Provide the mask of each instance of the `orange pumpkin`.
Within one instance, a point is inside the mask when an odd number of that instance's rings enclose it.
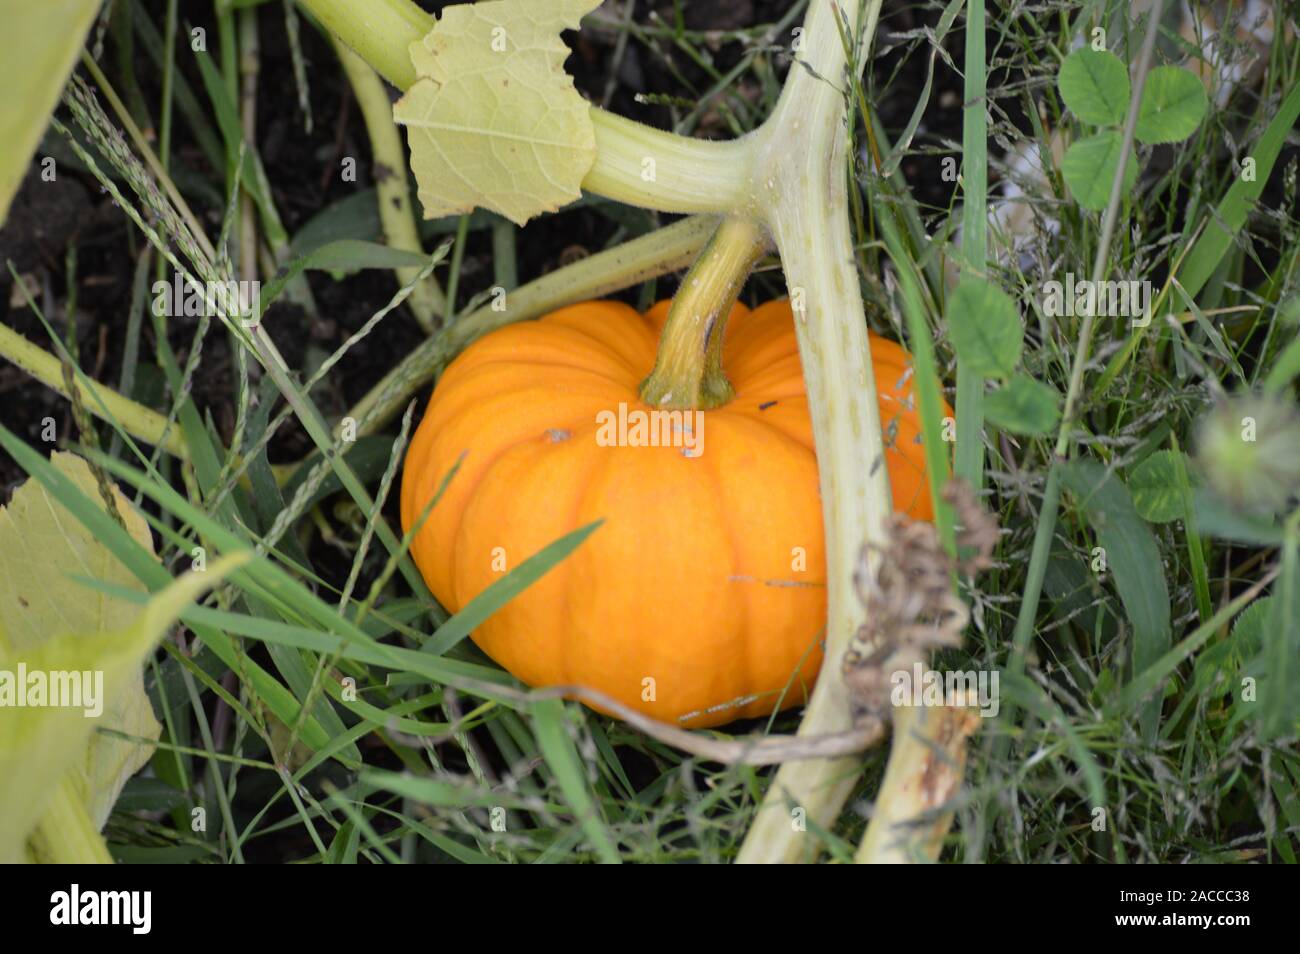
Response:
[[[410,445],[402,483],[401,521],[409,529],[459,460],[461,466],[412,544],[412,556],[439,602],[453,612],[525,559],[572,530],[603,517],[604,523],[570,555],[477,628],[472,638],[489,656],[530,686],[575,683],[595,688],[650,716],[696,728],[805,703],[820,664],[826,602],[822,515],[813,437],[790,304],[782,299],[751,310],[737,304],[727,322],[722,361],[736,394],[725,406],[672,419],[651,416],[637,389],[651,370],[669,302],[661,302],[643,316],[623,303],[592,300],[498,330],[470,345],[445,371]],[[922,520],[932,517],[906,351],[892,342],[872,335],[871,349],[888,448],[887,462],[896,508]]]

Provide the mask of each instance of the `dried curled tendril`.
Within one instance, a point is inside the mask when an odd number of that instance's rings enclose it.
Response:
[[[889,719],[891,674],[924,662],[931,651],[960,645],[961,634],[969,620],[969,609],[953,590],[954,574],[970,578],[992,565],[991,555],[999,534],[995,520],[979,506],[968,484],[955,478],[946,485],[942,497],[955,511],[957,527],[957,559],[946,553],[934,525],[894,513],[888,522],[886,544],[863,546],[853,578],[860,598],[869,610],[867,621],[856,632],[841,669],[854,706],[855,722]],[[869,558],[873,550],[881,555],[875,576],[869,573]]]

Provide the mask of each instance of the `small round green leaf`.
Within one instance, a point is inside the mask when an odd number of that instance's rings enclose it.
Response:
[[[1049,433],[1054,429],[1060,417],[1058,393],[1054,388],[1027,376],[1016,374],[1003,387],[987,395],[984,403],[985,417],[990,423],[1004,431],[1026,436],[1037,436]]]
[[[1163,523],[1181,519],[1185,516],[1185,508],[1178,475],[1180,465],[1186,467],[1185,458],[1181,463],[1173,450],[1161,450],[1153,453],[1134,468],[1127,481],[1137,511],[1145,520],[1155,523]]]
[[[947,320],[950,339],[960,361],[973,373],[986,378],[1007,378],[1013,373],[1020,357],[1023,338],[1023,328],[1018,310],[1013,300],[993,284],[979,279],[963,278],[947,302]]]
[[[1261,652],[1265,643],[1265,636],[1270,615],[1277,597],[1271,596],[1257,599],[1238,615],[1232,626],[1231,633],[1238,655],[1243,658],[1253,658]]]
[[[1107,131],[1071,144],[1062,162],[1062,174],[1076,200],[1082,207],[1096,211],[1104,209],[1108,203],[1113,182],[1118,168],[1122,142],[1119,132]],[[1138,169],[1136,154],[1131,150],[1125,169],[1123,187],[1126,192],[1131,190],[1136,181]]]
[[[1070,54],[1062,64],[1058,78],[1060,93],[1068,108],[1082,121],[1098,125],[1117,125],[1123,122],[1131,92],[1128,70],[1121,59],[1108,51],[1098,51],[1086,46]]]
[[[1151,144],[1181,141],[1191,136],[1204,118],[1208,107],[1208,99],[1203,85],[1199,78],[1188,70],[1175,66],[1162,66],[1154,69],[1148,74],[1141,99],[1135,133],[1139,141]]]

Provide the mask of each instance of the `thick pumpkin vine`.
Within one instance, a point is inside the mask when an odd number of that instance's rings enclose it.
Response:
[[[854,716],[838,664],[868,615],[852,583],[863,544],[869,545],[867,572],[873,573],[892,508],[873,370],[848,218],[848,99],[874,34],[881,0],[852,3],[812,0],[793,44],[795,61],[773,113],[761,127],[732,142],[707,142],[663,132],[589,106],[561,70],[567,49],[558,35],[598,5],[597,0],[497,1],[448,7],[437,21],[407,0],[302,0],[302,6],[406,95],[395,105],[394,119],[407,126],[420,195],[428,217],[486,207],[519,222],[559,207],[585,191],[661,212],[714,215],[719,223],[672,310],[655,370],[642,392],[645,399],[672,406],[707,407],[724,399],[725,379],[716,374],[716,361],[697,347],[729,307],[753,263],[773,244],[781,259],[794,312],[819,465],[828,577],[828,607],[824,672],[810,700],[799,734],[819,736],[851,730]],[[855,782],[854,756],[786,764],[778,773],[741,853],[742,862],[807,859],[808,843],[790,822],[792,809],[819,826],[830,826]],[[652,248],[638,263],[642,272],[660,270]],[[680,259],[681,248],[665,240],[662,259]],[[931,471],[934,500],[945,474]]]

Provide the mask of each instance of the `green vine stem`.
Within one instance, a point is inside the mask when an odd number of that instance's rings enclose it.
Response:
[[[341,40],[387,80],[401,90],[407,89],[417,78],[408,52],[410,44],[421,40],[433,27],[435,18],[408,0],[300,0],[299,6],[307,10],[328,32]]]
[[[985,278],[987,274],[987,144],[988,140],[985,53],[985,12],[983,0],[968,0],[965,30],[962,174],[961,179],[963,200],[961,273],[963,277]],[[978,492],[983,486],[984,455],[983,418],[984,380],[959,359],[957,368],[955,472]]]
[[[716,216],[693,216],[553,271],[506,294],[500,304],[490,301],[415,348],[345,415],[356,423],[357,436],[373,433],[391,420],[418,390],[464,347],[481,336],[511,323],[531,319],[568,304],[606,295],[690,266],[718,225]]]
[[[583,181],[584,189],[618,201],[661,211],[687,214],[732,211],[746,202],[752,137],[722,142],[710,142],[664,132],[595,107],[591,108],[597,157]],[[397,88],[405,91],[417,78],[408,53],[410,44],[421,40],[435,26],[435,18],[407,0],[300,0],[300,5]]]
[[[699,140],[664,132],[592,106],[591,110],[597,155],[583,182],[583,189],[626,204],[675,213],[723,213],[744,207],[749,199],[749,185],[745,172],[752,166],[753,134],[735,140],[719,141]]]
[[[379,215],[386,242],[390,247],[419,253],[423,252],[411,203],[404,144],[392,115],[392,107],[385,85],[369,64],[331,34],[331,38],[360,108],[371,145]],[[406,303],[426,334],[433,334],[446,312],[446,300],[435,278],[430,275],[414,284]],[[415,280],[420,270],[416,267],[396,268],[399,284],[406,285]]]
[[[727,318],[749,273],[768,248],[766,232],[748,217],[724,218],[689,271],[672,303],[660,341],[655,367],[641,386],[641,398],[648,405],[679,409],[712,409],[727,403],[735,394],[722,366],[722,344]]]
[[[75,385],[79,398],[90,413],[111,424],[115,423],[132,436],[154,445],[161,445],[165,451],[181,459],[188,458],[188,449],[179,428],[168,428],[165,416],[145,407],[86,377],[78,370]],[[48,387],[71,400],[73,396],[66,383],[59,358],[27,340],[7,326],[0,324],[0,354]]]
[[[757,133],[760,144],[754,175],[757,200],[776,239],[795,309],[797,330],[819,464],[828,572],[828,618],[822,672],[799,730],[800,735],[831,733],[850,729],[853,719],[847,688],[839,673],[852,636],[865,621],[866,611],[851,585],[853,570],[863,543],[884,546],[886,520],[892,509],[873,371],[848,219],[846,95],[843,85],[850,69],[844,37],[861,39],[863,49],[870,48],[881,0],[839,7],[831,0],[811,0],[803,26],[807,55],[792,68],[773,115]],[[857,756],[784,765],[776,775],[737,858],[742,863],[786,862],[812,859],[819,841],[793,823],[792,810],[801,809],[809,826],[830,828],[859,777]],[[878,556],[867,567],[874,574]]]
[[[955,798],[963,779],[967,750],[966,739],[976,731],[981,720],[978,709],[946,706],[926,707],[900,707],[895,710],[893,742],[886,772],[875,802],[868,831],[855,856],[855,862],[872,864],[932,862],[938,858],[953,812],[943,808]]]

